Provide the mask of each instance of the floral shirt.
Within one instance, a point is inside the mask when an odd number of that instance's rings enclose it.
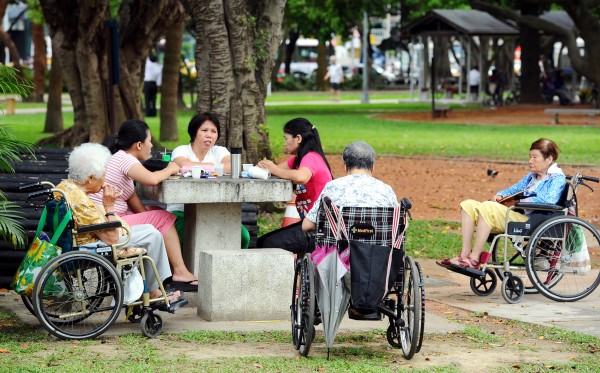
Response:
[[[108,223],[103,206],[98,206],[80,189],[72,181],[67,179],[58,184],[56,187],[64,192],[68,203],[72,210],[76,230],[79,226],[94,224]],[[78,246],[97,241],[99,240],[93,231],[89,233],[83,233],[76,235],[75,239]],[[128,227],[126,223],[117,216],[123,226]]]
[[[333,203],[342,207],[394,207],[398,205],[397,198],[392,188],[383,182],[367,174],[356,174],[354,175],[348,175],[328,182],[322,191],[321,196],[326,195],[330,197]],[[307,214],[306,218],[315,224],[317,221],[318,211],[321,197],[319,197],[315,202],[312,208]]]

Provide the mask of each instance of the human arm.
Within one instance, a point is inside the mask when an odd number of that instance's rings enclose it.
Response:
[[[170,176],[175,174],[180,171],[180,166],[174,162],[169,162],[166,168],[162,170],[152,172],[145,168],[141,163],[133,165],[129,170],[127,174],[130,178],[144,185],[152,186],[157,185],[161,182],[165,180]]]
[[[495,194],[494,200],[498,201],[504,197],[512,195],[517,193],[526,189],[533,175],[532,173],[529,173],[523,177],[523,178],[513,185],[506,189],[500,191]]]
[[[305,167],[300,167],[296,170],[290,168],[287,162],[280,163],[278,165],[271,161],[266,159],[259,161],[258,166],[267,169],[271,174],[280,178],[290,180],[296,184],[304,184],[308,182],[312,177],[312,172],[309,168]]]
[[[566,179],[564,174],[555,174],[548,179],[538,185],[534,191],[533,195],[521,200],[523,202],[527,202],[547,204],[556,204],[559,200],[566,184]]]
[[[139,213],[147,211],[147,209],[146,208],[137,194],[138,193],[134,191],[130,198],[126,201],[129,208],[129,209],[135,213]]]
[[[308,218],[304,218],[302,222],[302,230],[305,232],[311,231],[315,229],[317,224],[311,221]]]
[[[114,211],[114,205],[117,198],[121,195],[122,191],[118,188],[110,184],[105,184],[103,187],[103,193],[102,204],[106,214],[105,216],[107,221],[109,222],[118,221],[117,217]],[[94,232],[94,235],[100,240],[109,245],[117,244],[120,236],[120,230],[117,228],[113,228]],[[103,222],[101,217],[96,217],[95,220],[99,220],[99,222]],[[94,211],[88,211],[88,213],[93,215]],[[96,214],[99,214],[96,209]]]

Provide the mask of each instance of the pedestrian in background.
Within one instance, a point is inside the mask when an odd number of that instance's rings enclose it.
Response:
[[[329,80],[331,85],[331,99],[336,101],[340,101],[340,84],[343,83],[344,79],[343,69],[339,63],[337,63],[335,56],[330,56],[330,64],[327,68],[327,72],[324,78],[325,81]]]
[[[162,79],[162,67],[157,61],[156,55],[150,55],[146,61],[144,76],[144,84],[143,89],[145,101],[145,117],[153,117],[157,116],[156,103],[157,94],[161,85]]]

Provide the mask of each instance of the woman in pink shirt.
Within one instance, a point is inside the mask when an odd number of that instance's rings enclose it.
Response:
[[[301,219],[305,216],[318,198],[326,183],[333,179],[330,167],[325,156],[317,129],[306,118],[295,118],[286,123],[284,127],[284,145],[285,153],[293,155],[287,161],[277,164],[269,160],[259,161],[258,166],[268,169],[271,174],[281,178],[291,180],[294,185],[294,191],[296,195],[296,206]],[[282,248],[289,251],[298,252],[306,250],[307,240],[299,222],[260,237],[257,243],[257,247],[270,248]]]
[[[176,217],[172,214],[164,210],[145,206],[135,191],[134,180],[144,185],[156,185],[179,171],[180,167],[172,161],[162,170],[152,172],[146,169],[141,162],[150,158],[152,146],[150,129],[145,122],[137,120],[128,120],[123,122],[116,137],[107,139],[107,145],[113,154],[107,166],[106,182],[120,188],[122,193],[115,203],[115,212],[130,225],[151,224],[162,233],[172,271],[171,287],[184,291],[197,291],[198,284],[196,276],[188,270],[182,258],[180,241],[174,224]],[[96,203],[102,203],[102,192],[90,195],[90,198]]]

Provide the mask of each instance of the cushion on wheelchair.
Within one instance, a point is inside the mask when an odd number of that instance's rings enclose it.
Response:
[[[117,250],[117,256],[120,258],[127,258],[145,255],[147,252],[147,250],[143,248],[137,247],[128,247],[128,248]]]
[[[530,236],[537,227],[543,222],[555,216],[560,216],[565,215],[559,211],[557,212],[536,212],[529,215],[529,219],[524,222],[509,222],[508,225],[507,234],[512,235],[526,236]],[[560,209],[562,210],[562,206]]]

